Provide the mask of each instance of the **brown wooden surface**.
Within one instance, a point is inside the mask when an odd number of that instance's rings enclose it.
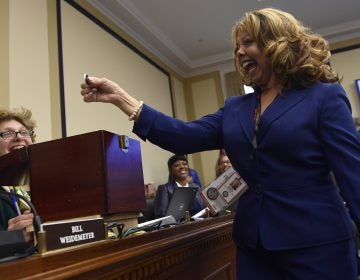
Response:
[[[0,273],[1,279],[127,279],[177,279],[181,280],[204,279],[212,280],[235,279],[235,248],[231,235],[233,215],[223,216],[224,217],[210,218],[203,221],[182,225],[116,241],[107,241],[55,253],[48,253],[42,256],[36,255],[23,259],[0,265]]]
[[[145,208],[145,198],[140,146],[139,141],[129,138],[129,150],[123,151],[120,146],[120,136],[106,131],[102,130],[36,144],[29,146],[30,183],[32,200],[43,222],[60,220],[95,215],[101,215],[126,212],[138,212]]]
[[[144,185],[140,145],[139,141],[102,130],[34,144],[26,148],[19,149],[0,157],[0,185],[17,185],[25,172],[29,172],[32,202],[35,206],[43,222],[62,220],[94,215],[106,215],[137,212],[144,210],[146,206],[145,201]],[[120,139],[126,139],[128,149],[123,149]]]
[[[0,185],[4,186],[8,186],[17,185],[20,178],[27,169],[28,167],[28,148],[24,147],[16,150],[14,150],[10,153],[4,155],[0,157]]]

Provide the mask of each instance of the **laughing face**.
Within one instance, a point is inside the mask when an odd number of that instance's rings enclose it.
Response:
[[[274,80],[274,73],[272,70],[269,59],[265,56],[256,41],[250,36],[248,34],[239,32],[237,36],[235,51],[237,63],[241,68],[245,75],[249,77],[254,84],[258,87],[268,87],[270,83]]]
[[[174,162],[172,166],[170,171],[172,175],[172,176],[176,181],[180,181],[186,179],[187,179],[189,170],[188,164],[186,161],[182,160],[177,160],[179,161]]]
[[[31,137],[24,137],[17,133],[14,139],[10,139],[4,140],[4,139],[0,137],[0,156],[7,154],[16,149],[18,149],[33,144]],[[19,122],[15,120],[8,120],[0,122],[0,133],[8,131],[14,131],[16,132],[27,129],[24,125]]]

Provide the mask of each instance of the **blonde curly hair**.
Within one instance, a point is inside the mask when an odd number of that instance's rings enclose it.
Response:
[[[329,61],[331,55],[330,52],[328,42],[318,34],[313,33],[293,16],[286,12],[272,8],[266,8],[246,13],[242,19],[235,24],[232,31],[232,41],[234,52],[234,59],[235,67],[242,77],[243,81],[246,85],[255,86],[249,77],[239,63],[236,54],[237,46],[237,34],[242,33],[248,34],[255,40],[259,47],[270,61],[272,67],[277,77],[281,82],[282,87],[287,88],[295,86],[308,87],[317,81],[326,82],[338,82],[342,81],[331,67]]]
[[[33,131],[36,126],[36,121],[31,118],[32,116],[32,112],[28,109],[22,107],[20,108],[15,108],[11,110],[5,109],[0,109],[0,123],[4,121],[15,120],[19,122],[28,129]],[[32,136],[32,142],[35,142],[36,133],[35,135],[35,132]]]

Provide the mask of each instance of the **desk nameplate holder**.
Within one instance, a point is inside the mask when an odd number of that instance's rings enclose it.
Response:
[[[107,237],[105,229],[104,219],[101,217],[91,217],[89,218],[83,218],[44,223],[41,227],[42,229],[39,233],[39,253],[42,254],[54,250],[69,248],[75,246],[82,245],[105,240]]]

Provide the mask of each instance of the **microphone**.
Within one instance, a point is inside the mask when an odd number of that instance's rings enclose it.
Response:
[[[35,247],[30,245],[25,242],[22,232],[22,230],[16,230],[14,231],[0,231],[0,246],[1,250],[0,258],[1,256],[0,262],[10,260],[17,256],[20,257],[29,255],[35,251],[31,250],[28,252],[24,252],[28,249],[35,249]],[[38,239],[39,237],[39,232],[41,229],[41,219],[36,210],[33,204],[25,197],[15,192],[8,192],[0,188],[0,195],[5,196],[9,196],[10,200],[15,196],[19,198],[25,202],[30,208],[34,216],[33,221],[34,231]]]

